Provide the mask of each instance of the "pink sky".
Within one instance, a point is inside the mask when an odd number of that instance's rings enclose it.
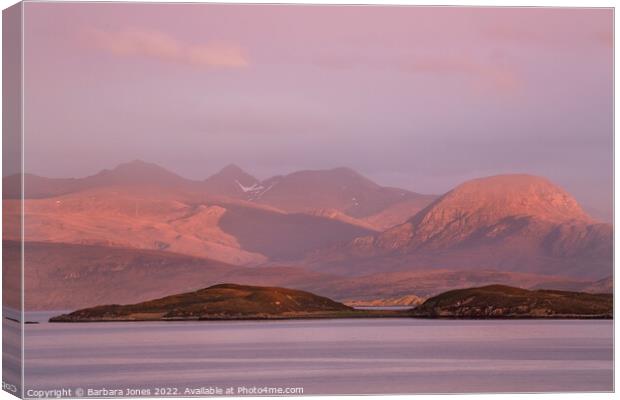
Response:
[[[612,9],[360,7],[340,6],[206,5],[202,4],[25,3],[26,92],[26,169],[44,176],[84,176],[135,158],[155,162],[187,177],[202,179],[232,161],[261,178],[300,169],[350,166],[382,184],[399,186],[425,193],[441,193],[469,178],[508,172],[525,172],[546,176],[574,194],[588,210],[610,219],[612,200]]]

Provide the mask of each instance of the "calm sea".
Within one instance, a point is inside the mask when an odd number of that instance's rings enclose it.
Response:
[[[163,388],[169,394],[204,394],[210,390],[234,388],[236,396],[239,389],[276,388],[303,388],[303,394],[444,393],[480,392],[611,391],[613,370],[613,321],[561,320],[475,321],[401,319],[302,320],[292,321],[178,322],[49,324],[45,322],[50,314],[28,314],[28,320],[39,320],[43,323],[25,326],[25,369],[27,390],[80,389],[84,391],[118,389],[125,393],[158,395]]]

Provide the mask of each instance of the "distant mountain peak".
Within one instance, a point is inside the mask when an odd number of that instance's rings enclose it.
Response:
[[[225,180],[233,182],[238,181],[243,185],[250,186],[255,183],[258,183],[258,179],[257,179],[248,173],[237,165],[232,163],[227,165],[215,174],[208,178],[207,177],[207,181],[212,180]]]
[[[244,195],[247,193],[253,193],[261,188],[259,180],[245,171],[235,164],[229,164],[216,173],[205,180],[206,184],[212,192],[228,195]]]
[[[575,200],[569,194],[543,177],[521,174],[494,176],[470,180],[460,185],[436,200],[405,223],[384,232],[379,240],[383,248],[421,247],[447,248],[459,244],[497,240],[512,237],[537,237],[548,231],[551,227],[566,223],[588,223],[592,221]]]
[[[329,186],[345,187],[349,187],[352,185],[360,185],[367,187],[378,188],[379,185],[351,168],[347,167],[337,167],[329,169],[307,170],[300,170],[282,177],[285,180],[293,180],[302,181],[307,183],[311,182],[318,183]]]
[[[476,179],[463,183],[426,206],[406,222],[392,227],[378,234],[357,238],[344,245],[337,245],[310,258],[312,263],[333,270],[353,268],[357,271],[375,271],[377,267],[386,270],[397,270],[401,268],[485,268],[507,271],[594,278],[599,279],[609,275],[613,266],[613,231],[611,225],[595,223],[582,209],[572,196],[545,178],[522,174],[511,174]]]
[[[117,165],[117,166],[112,169],[105,169],[93,176],[93,178],[97,178],[129,180],[134,180],[138,183],[160,180],[182,181],[186,180],[178,175],[157,164],[139,160],[134,160]]]
[[[110,171],[128,171],[132,170],[135,171],[140,170],[144,171],[148,170],[155,171],[167,171],[166,169],[154,163],[146,162],[142,160],[136,159],[131,161],[119,164],[114,168]]]
[[[85,178],[85,185],[88,186],[124,184],[152,184],[175,185],[186,184],[186,179],[156,164],[147,162],[140,160],[134,160],[132,161],[120,164],[111,170],[105,169],[92,176]]]
[[[220,174],[231,174],[235,175],[240,174],[246,174],[246,172],[241,168],[237,165],[233,163],[227,165],[218,172]]]
[[[124,163],[119,164],[119,166],[125,165],[130,166],[137,166],[156,165],[156,164],[144,161],[144,160],[139,159],[135,159]]]
[[[341,167],[337,167],[330,169],[329,169],[325,171],[339,173],[357,176],[362,176],[358,172],[351,168],[350,167],[340,166]]]
[[[480,220],[489,219],[493,220],[511,216],[519,217],[528,216],[548,220],[560,221],[575,220],[591,220],[571,195],[545,178],[537,176],[524,174],[506,174],[474,179],[464,183],[442,196],[429,206],[426,213],[421,213],[413,219],[420,223],[424,215],[435,214],[457,213],[462,216],[475,216]]]

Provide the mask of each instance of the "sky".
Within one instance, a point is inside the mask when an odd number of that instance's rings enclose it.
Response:
[[[49,177],[81,177],[136,159],[153,162],[191,179],[203,179],[232,162],[260,178],[306,169],[322,169],[347,165],[383,185],[401,187],[422,193],[443,193],[471,178],[507,173],[527,173],[545,176],[574,195],[589,212],[605,220],[612,220],[613,122],[613,14],[611,9],[428,7],[85,3],[25,3],[25,171]]]

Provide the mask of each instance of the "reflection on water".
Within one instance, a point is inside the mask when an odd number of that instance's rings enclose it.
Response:
[[[26,388],[82,387],[86,388],[169,387],[254,386],[304,387],[304,394],[484,392],[579,391],[612,391],[612,321],[446,321],[403,319],[352,319],[348,320],[105,323],[55,324],[26,325]],[[44,321],[49,315],[28,316]]]

